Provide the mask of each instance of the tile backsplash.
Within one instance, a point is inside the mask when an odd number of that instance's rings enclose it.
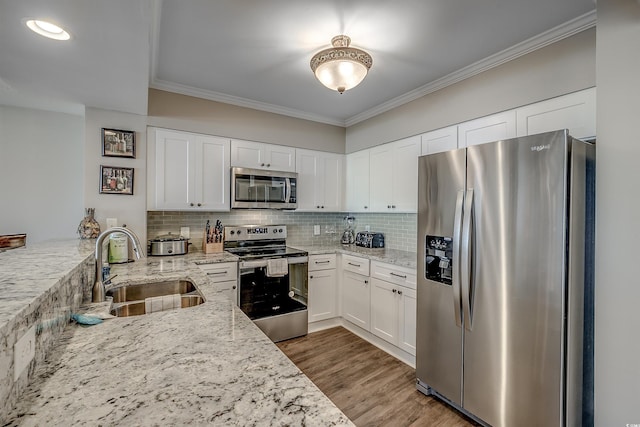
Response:
[[[235,210],[230,212],[192,212],[170,211],[148,211],[147,216],[147,235],[149,239],[168,233],[179,235],[181,227],[189,227],[192,246],[192,250],[201,248],[204,227],[208,219],[213,225],[217,219],[224,225],[246,225],[250,224],[265,225],[281,224],[287,225],[288,233],[287,243],[291,245],[320,246],[339,243],[345,227],[344,220],[346,213],[325,213],[266,210]],[[356,218],[356,231],[364,231],[367,225],[371,231],[384,233],[386,248],[416,252],[417,214],[390,214],[356,213],[350,215]],[[314,225],[320,225],[320,235],[314,237],[313,232]]]

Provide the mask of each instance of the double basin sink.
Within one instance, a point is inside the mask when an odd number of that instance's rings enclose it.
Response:
[[[122,286],[107,291],[105,295],[113,298],[112,304],[111,314],[120,317],[126,317],[147,314],[149,310],[152,312],[159,311],[163,311],[163,302],[165,309],[187,308],[202,304],[205,300],[192,281],[184,279],[182,280],[175,280],[152,282]]]

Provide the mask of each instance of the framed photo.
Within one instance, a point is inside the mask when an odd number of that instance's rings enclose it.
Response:
[[[112,194],[133,195],[133,191],[134,169],[132,168],[109,166],[100,165],[100,194]]]
[[[135,132],[131,131],[111,129],[102,128],[102,156],[109,157],[116,157],[135,158]]]

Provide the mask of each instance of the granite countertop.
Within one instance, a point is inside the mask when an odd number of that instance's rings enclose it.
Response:
[[[224,294],[219,292],[193,262],[224,262],[232,260],[228,254],[207,255],[197,253],[178,257],[152,257],[131,263],[112,266],[113,287],[128,283],[189,278],[193,281],[205,297],[206,303],[194,307],[125,318],[113,318],[91,327],[69,325],[45,363],[37,370],[35,379],[28,387],[17,406],[9,415],[7,425],[170,425],[187,424],[206,425],[308,425],[312,426],[353,425],[344,415]]]
[[[332,253],[339,253],[363,257],[373,260],[387,263],[414,269],[417,267],[417,254],[414,252],[410,252],[388,248],[372,249],[361,247],[354,245],[343,245],[339,244],[324,246],[309,246],[292,244],[291,246],[298,249],[307,251],[311,255],[318,255]]]

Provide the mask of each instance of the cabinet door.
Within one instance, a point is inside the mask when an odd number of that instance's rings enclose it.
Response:
[[[229,182],[230,176],[229,170],[230,166],[230,140],[211,136],[197,136],[196,141],[195,172],[195,201],[196,209],[210,211],[226,211],[230,210],[229,196],[230,196],[230,186]]]
[[[310,323],[317,321],[324,320],[336,317],[336,300],[337,292],[336,269],[331,270],[325,270],[309,272],[309,280],[308,315]]]
[[[368,277],[363,276],[348,272],[343,272],[342,290],[343,298],[342,302],[343,318],[356,325],[368,331],[370,330],[370,290]]]
[[[370,168],[369,172],[370,192],[370,203],[372,212],[391,212],[393,203],[393,145],[389,143],[374,147],[370,149]]]
[[[523,136],[567,128],[572,136],[579,138],[587,138],[596,136],[596,88],[592,88],[521,107],[516,110],[517,126],[517,136]]]
[[[462,123],[458,125],[458,144],[460,148],[516,137],[516,117],[515,110],[504,112]]]
[[[321,191],[321,195],[323,210],[329,212],[337,212],[342,210],[343,200],[344,176],[344,156],[339,154],[323,153],[322,156],[323,160],[321,164],[320,177],[322,184],[318,191]]]
[[[400,286],[397,288],[399,292],[399,327],[398,346],[402,349],[415,356],[416,352],[416,330],[417,298],[417,294],[416,290],[411,289]]]
[[[370,169],[370,158],[369,154],[370,150],[364,150],[346,155],[346,187],[345,206],[348,211],[353,212],[370,212],[370,185],[369,181]]]
[[[297,210],[302,211],[314,211],[319,210],[322,203],[319,199],[319,189],[322,184],[319,178],[319,167],[318,163],[321,162],[317,152],[309,150],[297,150],[296,157],[296,172],[298,173],[297,192],[297,201],[298,205]]]
[[[371,282],[371,332],[375,335],[395,345],[398,345],[399,319],[399,296],[397,293],[398,286],[372,277]]]
[[[266,165],[262,165],[259,167],[268,169],[280,171],[295,172],[296,168],[295,160],[296,152],[295,148],[269,144],[264,144],[265,158]]]
[[[421,135],[421,155],[434,154],[434,153],[443,152],[458,148],[458,126],[456,125],[444,128],[425,133],[426,134]]]
[[[193,134],[158,129],[156,132],[155,163],[155,208],[163,210],[188,210],[195,197],[195,189],[193,185],[195,178],[195,170],[189,166],[195,157],[195,139]]]
[[[251,168],[260,168],[260,165],[266,164],[264,144],[250,141],[236,140],[231,140],[231,166]]]
[[[392,175],[393,183],[391,212],[409,212],[413,213],[417,212],[417,202],[418,162],[421,141],[419,136],[411,137],[392,143],[393,153]]]

